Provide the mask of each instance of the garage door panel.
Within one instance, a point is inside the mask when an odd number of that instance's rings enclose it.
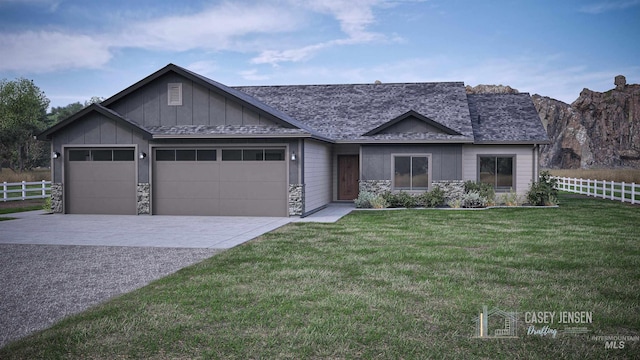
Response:
[[[154,171],[152,188],[153,198],[153,214],[193,215],[246,216],[288,216],[287,161],[173,161],[169,160],[162,161],[154,161],[153,166]]]
[[[199,163],[197,162],[166,162],[156,162],[156,166],[155,170],[157,179],[161,181],[192,182],[190,181],[209,181],[219,179],[219,165],[214,162]]]
[[[252,216],[274,216],[274,209],[282,209],[282,202],[281,198],[276,200],[268,200],[254,201],[251,205],[251,212]],[[282,210],[278,216],[287,216],[286,210]]]
[[[252,171],[252,170],[247,164],[250,162],[224,162],[221,167],[220,177],[220,181],[229,181],[234,182],[239,180],[243,181],[250,177],[253,177],[257,175],[256,171]]]
[[[136,161],[70,161],[67,155],[65,166],[64,192],[65,196],[65,209],[66,213],[85,214],[137,214],[136,201]],[[102,152],[110,149],[95,149]],[[126,150],[119,147],[117,150]]]
[[[184,198],[218,198],[219,190],[219,183],[213,182],[193,181],[195,182],[177,182],[173,181],[169,182],[159,181],[155,185],[155,191],[159,193],[158,197],[177,199]]]
[[[87,181],[81,181],[79,182],[75,181],[70,184],[70,188],[72,184],[72,189],[68,189],[74,198],[119,198],[128,197],[132,194],[135,194],[136,186],[130,182],[120,181],[105,182]]]
[[[274,182],[262,182],[255,184],[249,182],[245,189],[245,196],[249,199],[267,200],[270,199],[277,200],[287,196],[287,192],[282,183],[283,182]]]
[[[157,199],[156,202],[159,210],[155,212],[158,215],[185,215],[200,216],[198,215],[207,216],[215,216],[219,214],[220,210],[219,201],[216,199]]]

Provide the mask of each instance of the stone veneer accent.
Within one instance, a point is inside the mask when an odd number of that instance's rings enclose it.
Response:
[[[432,188],[437,186],[444,191],[445,195],[445,202],[454,199],[460,198],[464,195],[465,191],[464,186],[464,180],[441,180],[432,182]]]
[[[50,194],[51,200],[51,211],[55,213],[63,213],[63,185],[60,183],[51,183],[51,190]]]
[[[144,214],[150,214],[150,183],[137,183],[137,215]]]
[[[382,195],[383,193],[391,191],[391,184],[392,186],[391,180],[359,180],[359,192],[368,192],[377,195]]]
[[[289,184],[288,192],[289,216],[297,216],[302,215],[303,211],[304,195],[304,184]]]

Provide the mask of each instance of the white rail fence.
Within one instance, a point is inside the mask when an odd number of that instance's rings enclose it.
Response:
[[[2,182],[2,196],[0,200],[4,202],[8,201],[21,200],[45,198],[50,196],[51,182],[43,180],[38,182],[26,182],[24,181],[16,183],[12,183]]]
[[[564,191],[592,196],[604,199],[616,200],[623,202],[629,202],[632,204],[640,204],[640,184],[633,183],[617,182],[602,180],[598,180],[564,177],[556,177],[557,181],[557,189]]]

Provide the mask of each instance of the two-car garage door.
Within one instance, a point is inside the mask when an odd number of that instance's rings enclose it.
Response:
[[[287,167],[284,148],[185,149],[175,148],[157,148],[154,152],[152,189],[153,199],[153,213],[161,215],[205,215],[228,216],[288,216],[288,204]]]

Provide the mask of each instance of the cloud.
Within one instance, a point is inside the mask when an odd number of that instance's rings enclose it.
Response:
[[[341,31],[348,37],[330,40],[300,47],[281,50],[268,49],[263,51],[257,56],[250,60],[253,64],[270,64],[275,66],[283,62],[298,62],[307,60],[320,51],[331,47],[367,43],[387,40],[387,36],[367,30],[369,26],[375,22],[373,7],[381,2],[376,0],[354,0],[350,1],[334,0],[327,0],[305,1],[292,0],[292,3],[315,13],[327,14],[333,17],[338,21]]]
[[[202,61],[197,61],[186,66],[186,68],[196,73],[206,76],[210,76],[214,75],[219,68],[217,64],[213,61],[204,60]]]
[[[270,79],[269,75],[259,74],[257,69],[248,69],[250,70],[241,71],[240,74],[241,75],[243,79],[251,81],[264,81]]]
[[[65,34],[61,32],[30,31],[17,34],[0,34],[0,48],[4,54],[0,59],[0,70],[19,71],[27,70],[36,73],[47,72],[63,68],[98,68],[107,63],[113,57],[107,45],[101,41],[86,35]]]
[[[245,4],[224,3],[195,14],[163,17],[142,22],[133,26],[117,37],[117,42],[113,46],[132,47],[155,50],[184,51],[195,49],[218,50],[234,49],[239,38],[253,34],[262,34],[279,33],[294,30],[297,24],[297,17],[284,6],[268,4],[261,4],[251,5]]]
[[[598,14],[610,11],[620,10],[640,5],[640,0],[615,0],[613,1],[607,1],[586,5],[580,8],[580,11],[591,14]]]

